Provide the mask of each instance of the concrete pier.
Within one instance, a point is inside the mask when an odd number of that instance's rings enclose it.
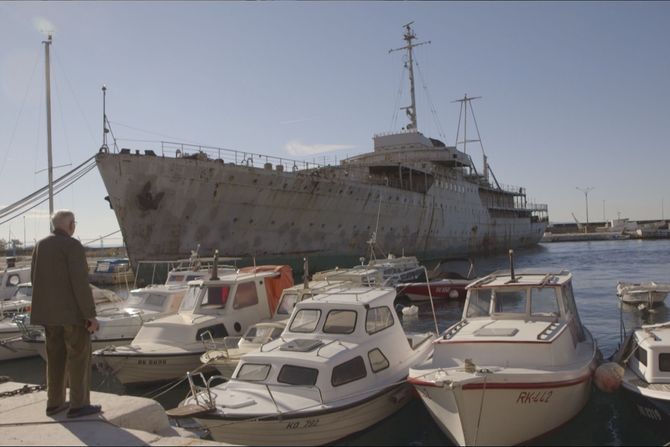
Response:
[[[112,445],[119,446],[152,445],[156,446],[165,445],[185,446],[196,445],[220,445],[222,444],[200,439],[189,431],[170,426],[165,410],[158,402],[145,398],[96,392],[91,392],[91,403],[102,405],[103,413],[71,419],[66,417],[67,410],[50,417],[45,414],[47,396],[46,391],[37,391],[0,398],[0,445]],[[26,384],[15,382],[0,383],[0,394],[22,388]]]

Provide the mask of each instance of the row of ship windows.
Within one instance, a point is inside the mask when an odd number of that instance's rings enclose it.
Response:
[[[450,182],[439,180],[435,180],[436,184],[444,189],[461,193],[474,193],[475,189],[473,188],[455,184]]]

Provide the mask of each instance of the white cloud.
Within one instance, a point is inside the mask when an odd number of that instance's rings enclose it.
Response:
[[[301,156],[318,154],[328,152],[351,149],[356,147],[352,145],[334,144],[318,144],[308,145],[303,143],[298,140],[293,140],[286,143],[285,148],[290,155]]]

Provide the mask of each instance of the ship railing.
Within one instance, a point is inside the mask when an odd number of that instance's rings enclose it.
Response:
[[[165,157],[187,158],[211,160],[220,160],[225,163],[253,167],[263,167],[266,169],[275,169],[278,171],[295,171],[321,168],[327,166],[324,164],[298,160],[224,148],[210,146],[161,141],[161,155]]]

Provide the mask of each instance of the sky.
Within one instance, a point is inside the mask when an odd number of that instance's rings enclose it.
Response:
[[[586,195],[577,188],[588,188],[589,221],[623,217],[638,220],[670,218],[670,195],[668,191],[670,76],[670,2],[180,2],[0,2],[0,206],[11,204],[47,184],[47,153],[44,60],[45,31],[52,31],[51,60],[52,127],[54,178],[96,154],[102,143],[102,84],[107,86],[106,111],[119,147],[144,150],[160,148],[160,141],[178,141],[331,164],[346,157],[371,151],[373,134],[399,129],[408,122],[398,108],[409,104],[402,52],[388,52],[403,45],[403,25],[412,21],[418,41],[431,41],[415,49],[418,125],[421,132],[454,145],[460,106],[453,101],[466,95],[483,97],[472,102],[483,146],[495,175],[502,184],[525,187],[530,201],[548,204],[550,222],[586,221]],[[83,243],[100,247],[99,237],[118,231],[117,220],[104,198],[107,194],[97,168],[54,198],[55,209],[70,208],[77,214],[77,235]],[[26,214],[0,226],[0,239],[17,239],[28,244],[49,234],[47,202]],[[481,147],[472,144],[467,147],[477,166],[481,167]],[[105,246],[122,244],[119,232],[103,240]]]

